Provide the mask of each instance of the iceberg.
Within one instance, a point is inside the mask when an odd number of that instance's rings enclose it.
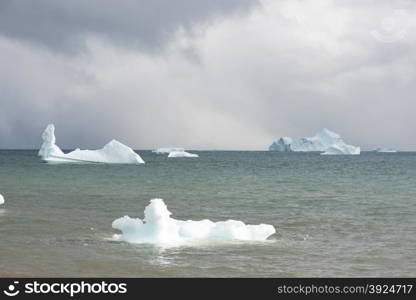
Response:
[[[39,151],[38,155],[42,157],[42,160],[52,163],[104,163],[127,164],[143,164],[144,162],[142,158],[129,147],[115,140],[112,140],[101,149],[95,150],[83,150],[77,149],[71,152],[65,154],[56,144],[56,140],[54,132],[55,128],[53,124],[49,124],[46,128],[42,135],[43,143]]]
[[[360,147],[356,147],[351,145],[347,145],[343,140],[340,135],[329,130],[325,128],[312,137],[303,137],[295,139],[288,137],[282,137],[276,141],[269,147],[269,151],[288,152],[324,152],[320,154],[345,154],[356,155],[360,154]]]
[[[197,154],[190,153],[183,151],[173,151],[169,153],[168,158],[170,158],[185,157],[190,158],[197,158],[200,156]]]
[[[4,204],[5,202],[4,198],[0,193],[0,205]]]
[[[211,240],[228,241],[232,240],[253,241],[263,241],[276,232],[274,226],[265,224],[255,225],[247,225],[240,221],[232,220],[216,222],[207,219],[199,221],[194,221],[190,220],[184,221],[171,218],[171,213],[162,199],[152,199],[144,211],[144,219],[134,218],[127,216],[114,220],[112,224],[112,228],[119,230],[123,233],[115,235],[116,240],[132,243],[144,243],[168,245],[177,246],[189,242],[207,241]]]
[[[155,150],[153,150],[151,151],[157,154],[168,154],[169,159],[170,158],[185,157],[191,158],[195,158],[199,157],[199,155],[186,152],[184,148],[178,147],[167,147],[163,148],[159,148]]]
[[[335,145],[331,146],[325,150],[326,151],[320,154],[322,155],[359,155],[360,153],[360,147],[357,147],[349,145],[343,144],[339,144],[341,145]]]
[[[185,151],[185,149],[184,148],[176,147],[167,147],[165,148],[159,148],[155,150],[152,150],[153,153],[160,154],[168,154],[175,151],[181,152],[179,151]]]
[[[394,153],[399,152],[396,149],[383,147],[378,147],[374,149],[373,152],[386,153]]]
[[[288,137],[281,137],[280,139],[274,142],[273,143],[269,148],[270,151],[286,152],[290,152],[293,151],[291,147],[291,145],[293,142],[292,138]]]

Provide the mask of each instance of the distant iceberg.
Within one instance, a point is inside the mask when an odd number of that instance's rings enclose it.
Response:
[[[53,124],[49,124],[46,128],[42,135],[43,143],[38,154],[45,162],[60,163],[103,163],[126,164],[143,164],[144,162],[142,158],[129,147],[115,140],[112,140],[101,149],[97,150],[82,150],[78,149],[66,154],[56,145],[56,139],[54,134],[55,128]]]
[[[4,198],[0,193],[0,205],[4,204],[5,202]]]
[[[360,147],[357,147],[345,144],[341,144],[339,145],[335,145],[331,146],[324,151],[326,152],[322,152],[321,155],[359,155],[360,153]]]
[[[231,220],[218,222],[214,222],[207,219],[199,221],[186,220],[188,221],[177,220],[170,217],[171,213],[168,211],[167,207],[162,199],[153,199],[144,211],[144,220],[138,218],[134,219],[127,216],[117,219],[112,224],[113,229],[121,230],[122,234],[116,235],[115,238],[121,241],[125,241],[131,243],[146,243],[168,245],[176,246],[188,242],[216,240],[226,240],[263,241],[276,232],[274,226],[265,224],[255,225],[247,225],[240,221]]]
[[[378,147],[374,149],[373,152],[386,153],[394,153],[399,152],[396,149],[383,147]]]
[[[178,147],[167,147],[163,148],[159,148],[155,150],[151,151],[157,154],[168,154],[169,159],[170,158],[185,157],[191,158],[195,158],[199,157],[199,155],[186,152],[184,148]]]
[[[185,151],[185,149],[180,147],[166,147],[162,148],[159,148],[151,151],[154,153],[159,154],[168,154],[172,152],[179,151]]]
[[[343,154],[356,155],[360,154],[360,147],[353,146],[351,145],[347,145],[339,135],[327,129],[323,129],[314,136],[312,137],[302,137],[297,139],[293,139],[289,137],[282,137],[273,143],[269,148],[270,151],[287,152],[324,152],[321,154]]]
[[[175,158],[182,157],[193,158],[197,158],[200,156],[197,154],[190,153],[183,151],[173,151],[169,153],[168,158]]]

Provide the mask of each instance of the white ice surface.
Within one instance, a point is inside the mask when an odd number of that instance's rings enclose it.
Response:
[[[180,147],[167,147],[163,148],[159,148],[155,150],[151,151],[157,154],[168,154],[175,151],[185,151],[185,149]]]
[[[373,152],[386,153],[394,153],[399,152],[396,149],[383,147],[378,147],[372,151],[375,151]]]
[[[168,157],[171,158],[183,157],[192,158],[196,158],[200,156],[197,154],[190,153],[183,151],[173,151],[169,153]]]
[[[83,162],[100,163],[135,164],[140,164],[144,163],[141,157],[129,147],[115,140],[112,140],[101,149],[95,150],[82,150],[78,149],[66,154],[56,145],[56,139],[54,133],[55,128],[53,124],[49,124],[42,135],[43,143],[39,151],[38,155],[41,156],[44,161],[55,163],[83,163]]]
[[[303,137],[295,139],[288,137],[283,137],[274,142],[269,148],[270,151],[287,152],[325,152],[322,154],[360,154],[360,147],[356,147],[351,145],[347,145],[339,135],[327,129],[323,129],[314,136],[312,137]]]
[[[325,152],[321,153],[321,155],[359,155],[360,153],[360,147],[357,147],[349,145],[343,144],[345,145],[334,145],[328,148],[327,148]]]
[[[143,243],[158,244],[176,246],[189,242],[212,241],[229,241],[233,240],[254,241],[263,241],[276,232],[275,228],[271,225],[264,224],[256,225],[247,225],[240,221],[230,220],[226,221],[214,222],[207,219],[199,221],[186,220],[188,221],[177,220],[170,217],[171,214],[162,199],[153,199],[145,209],[144,214],[144,219],[134,218],[127,216],[117,219],[112,224],[113,228],[121,231],[123,233],[115,236],[117,240],[133,243]]]

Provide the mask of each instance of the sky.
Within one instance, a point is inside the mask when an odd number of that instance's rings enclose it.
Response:
[[[0,149],[38,149],[41,143],[41,133],[48,123],[55,123],[57,143],[63,149],[82,148],[97,149],[114,138],[136,149],[152,149],[165,146],[180,146],[188,149],[245,150],[266,150],[272,142],[281,136],[311,136],[324,127],[340,134],[346,142],[368,150],[380,146],[393,147],[402,150],[416,150],[416,34],[416,1],[408,0],[167,0],[131,0],[121,1],[77,0],[67,1],[45,0],[0,0]]]

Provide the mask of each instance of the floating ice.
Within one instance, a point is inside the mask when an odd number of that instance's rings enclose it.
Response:
[[[288,137],[281,137],[280,139],[274,142],[273,143],[269,148],[270,151],[289,152],[294,151],[296,151],[291,149],[296,147],[294,146],[292,146],[293,140],[292,138]]]
[[[168,147],[164,148],[159,148],[155,150],[151,151],[157,154],[169,154],[168,156],[169,158],[186,157],[191,158],[195,158],[199,157],[199,155],[190,153],[185,151],[185,149],[180,147]]]
[[[383,147],[378,147],[374,149],[373,152],[386,153],[394,153],[399,152],[396,149]]]
[[[289,152],[325,152],[321,154],[360,154],[360,147],[350,146],[352,145],[347,145],[339,135],[327,129],[323,129],[314,136],[312,137],[304,137],[296,139],[293,139],[289,137],[282,137],[273,143],[269,148],[270,151]]]
[[[159,148],[155,150],[151,151],[157,154],[168,154],[172,152],[179,151],[185,151],[185,149],[184,148],[176,147],[168,147],[164,148]]]
[[[0,193],[0,205],[4,204],[5,202],[4,198]]]
[[[101,149],[97,150],[82,150],[78,149],[66,154],[56,145],[56,139],[54,133],[55,128],[53,124],[49,124],[46,128],[42,135],[43,143],[39,151],[38,155],[41,156],[44,161],[56,163],[83,163],[87,162],[96,163],[108,163],[131,164],[140,164],[144,163],[141,157],[129,147],[115,140],[112,140]]]
[[[171,158],[183,157],[192,158],[196,158],[200,156],[197,154],[190,153],[183,151],[173,151],[169,153],[168,157]]]
[[[359,155],[360,153],[360,147],[357,147],[349,145],[343,144],[339,144],[341,145],[334,145],[327,148],[325,152],[321,153],[321,155]]]
[[[255,241],[263,241],[276,232],[275,228],[271,225],[264,224],[256,225],[247,225],[240,221],[231,220],[218,222],[213,222],[207,219],[199,221],[188,220],[188,221],[177,220],[170,217],[171,214],[162,199],[153,199],[144,211],[144,220],[136,219],[125,216],[112,222],[112,228],[122,231],[122,235],[116,235],[117,239],[131,243],[146,243],[157,244],[176,245],[188,242],[212,240],[232,240]]]

